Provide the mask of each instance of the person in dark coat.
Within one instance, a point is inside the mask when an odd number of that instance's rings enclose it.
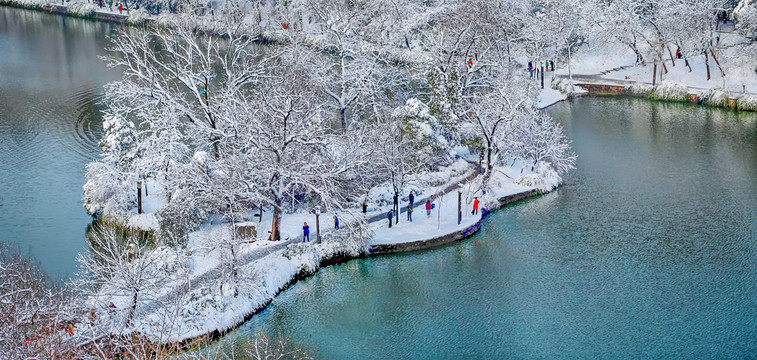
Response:
[[[339,223],[338,214],[336,214],[335,213],[334,218],[335,229],[339,229]]]
[[[409,198],[409,202],[411,207],[414,206],[414,197],[415,199],[413,192],[414,191],[410,191]]]
[[[551,71],[555,71],[554,67],[554,63],[551,59],[550,62],[549,60],[550,64]]]
[[[309,236],[309,227],[307,223],[308,222],[304,222],[303,231],[303,242],[307,241],[305,240],[306,238],[308,242],[310,241]]]
[[[362,212],[365,214],[367,211],[367,200],[364,200],[364,201],[362,205]]]
[[[391,210],[387,213],[387,217],[389,221],[389,226],[387,227],[391,228],[392,226],[392,220],[393,214],[393,210]]]

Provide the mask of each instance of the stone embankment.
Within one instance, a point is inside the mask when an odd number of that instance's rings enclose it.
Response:
[[[678,88],[673,91],[657,91],[660,86],[670,86],[670,84],[659,83],[655,86],[646,83],[624,80],[605,79],[596,74],[586,76],[573,76],[574,85],[584,90],[586,96],[621,96],[647,98],[655,100],[680,102],[745,111],[757,111],[757,95],[748,93],[740,93],[715,89],[706,89],[676,84]],[[566,76],[555,76],[556,81],[568,80]]]

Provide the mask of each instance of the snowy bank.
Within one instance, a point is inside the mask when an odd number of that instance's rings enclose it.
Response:
[[[102,287],[89,301],[88,307],[95,310],[99,332],[113,334],[139,333],[158,343],[185,343],[220,336],[244,322],[267,306],[281,292],[299,279],[313,274],[322,266],[364,256],[423,249],[464,239],[474,234],[480,227],[485,214],[504,205],[554,189],[559,179],[547,172],[541,174],[526,170],[521,175],[522,163],[513,163],[514,167],[495,167],[486,180],[488,192],[482,190],[483,174],[435,197],[431,216],[427,216],[423,202],[416,202],[412,223],[405,220],[406,212],[401,213],[401,222],[388,230],[386,218],[370,223],[365,227],[350,227],[346,216],[341,230],[321,222],[322,243],[316,243],[314,233],[311,242],[303,243],[301,224],[313,214],[289,214],[282,218],[282,241],[255,240],[243,242],[237,249],[235,275],[231,274],[228,250],[218,246],[234,236],[229,224],[209,224],[192,234],[186,251],[160,247],[151,253],[158,267],[146,273],[133,273],[128,281],[134,283],[141,277],[149,277],[154,283],[152,288],[144,287],[140,295],[142,300],[134,306],[132,294],[117,286],[115,281]],[[457,223],[458,188],[463,202],[461,224]],[[481,213],[471,215],[472,203],[477,197],[481,202]],[[367,243],[361,245],[349,239],[368,238]],[[322,219],[330,219],[332,215],[322,214]],[[152,212],[154,204],[147,207]],[[467,173],[458,169],[455,173]],[[112,301],[115,307],[107,306]],[[133,315],[129,310],[133,306]]]

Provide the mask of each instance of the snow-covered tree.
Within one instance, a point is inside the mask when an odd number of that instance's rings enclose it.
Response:
[[[740,0],[733,10],[732,17],[735,22],[735,27],[737,31],[750,38],[754,38],[757,34],[757,1],[751,0]]]
[[[570,140],[566,136],[561,126],[554,121],[548,113],[531,111],[528,115],[517,121],[510,124],[507,136],[506,154],[513,158],[522,160],[526,164],[531,164],[532,171],[543,163],[555,171],[558,175],[562,175],[575,168],[576,155],[572,152]]]
[[[571,65],[573,54],[584,44],[586,39],[592,31],[596,31],[597,27],[593,25],[594,13],[597,6],[594,1],[562,0],[549,0],[545,1],[534,1],[530,3],[531,11],[526,14],[530,15],[524,22],[526,26],[524,30],[524,42],[531,50],[530,56],[538,62],[543,62],[545,58],[545,48],[554,47],[558,56],[564,56],[562,63],[567,64],[569,77],[572,86],[572,70]]]
[[[285,204],[302,204],[304,199],[310,199],[326,207],[341,209],[345,204],[351,184],[358,184],[361,174],[355,170],[368,163],[367,154],[362,146],[369,140],[358,134],[351,133],[347,135],[333,131],[332,123],[326,114],[323,94],[313,87],[312,58],[293,45],[289,50],[270,62],[266,72],[267,80],[256,87],[252,97],[236,97],[235,127],[233,133],[221,139],[221,144],[235,150],[216,172],[233,179],[237,186],[237,196],[253,203],[260,203],[273,208],[272,238],[278,238],[278,226]]]
[[[508,147],[507,140],[508,132],[513,123],[524,122],[529,117],[534,115],[533,107],[534,85],[523,78],[515,78],[511,81],[504,81],[497,87],[488,92],[472,95],[467,103],[469,110],[465,119],[460,125],[460,130],[463,135],[471,139],[476,138],[482,140],[484,150],[486,154],[487,170],[491,171],[493,167],[500,159],[501,153],[507,151]]]
[[[123,28],[114,40],[105,59],[110,67],[117,67],[124,72],[123,79],[107,85],[105,101],[111,112],[127,118],[134,115],[142,122],[138,125],[145,138],[158,137],[165,131],[177,128],[181,130],[182,139],[186,144],[211,154],[218,160],[225,150],[219,147],[219,140],[231,124],[228,120],[234,99],[242,94],[258,80],[263,66],[252,44],[255,38],[248,35],[236,35],[231,29],[220,37],[200,37],[189,27],[177,22],[171,24],[170,29],[154,29],[150,31],[133,28]]]
[[[127,324],[134,317],[139,305],[149,300],[156,298],[167,279],[166,272],[161,270],[164,265],[162,253],[157,251],[146,236],[130,231],[125,233],[111,226],[100,226],[89,233],[88,240],[91,248],[87,255],[80,254],[77,258],[82,270],[79,275],[79,279],[82,292],[95,297],[99,301],[105,303],[125,299],[124,303],[128,304],[128,314],[126,318]]]
[[[125,214],[132,205],[134,194],[131,186],[136,182],[136,177],[132,176],[133,163],[137,153],[137,134],[133,123],[117,115],[105,115],[103,122],[104,135],[100,142],[100,146],[103,150],[102,158],[87,165],[86,176],[88,181],[84,186],[84,193],[85,207],[90,214]]]
[[[84,352],[63,336],[63,330],[72,317],[66,312],[65,299],[72,296],[55,284],[31,259],[23,257],[9,249],[4,243],[0,243],[0,357],[7,359],[58,358],[80,358]]]
[[[375,130],[376,159],[374,163],[391,186],[396,200],[408,184],[416,180],[415,176],[425,170],[429,170],[436,161],[430,139],[434,136],[428,132],[429,129],[400,111],[379,124]],[[395,209],[396,213],[395,222],[399,222],[399,209],[402,205],[397,202]]]

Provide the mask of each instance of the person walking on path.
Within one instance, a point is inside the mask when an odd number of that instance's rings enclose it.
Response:
[[[338,214],[336,214],[335,213],[334,218],[335,229],[339,229],[339,223]]]
[[[554,67],[554,63],[551,59],[550,62],[549,60],[550,64],[551,71],[555,71]]]
[[[408,221],[412,222],[412,216],[413,208],[412,203],[409,203],[407,209],[407,217]]]
[[[414,206],[414,197],[415,199],[413,192],[414,191],[410,191],[409,198],[409,202],[411,207]]]
[[[387,217],[389,221],[389,226],[387,227],[391,228],[392,226],[393,211],[391,208],[387,214]]]
[[[425,206],[427,214],[427,218],[430,218],[431,211],[432,205],[431,207],[431,203],[429,199],[427,199]]]
[[[309,227],[307,223],[308,222],[304,222],[303,231],[303,244],[306,240],[304,239],[307,239],[308,243],[310,241],[309,236]]]
[[[123,6],[122,4],[119,4],[118,10],[119,8],[119,13],[122,14]]]
[[[473,206],[472,215],[476,215],[478,212],[479,205],[479,201],[477,197],[474,198]]]
[[[362,206],[362,212],[365,214],[367,211],[367,200],[364,200]]]

